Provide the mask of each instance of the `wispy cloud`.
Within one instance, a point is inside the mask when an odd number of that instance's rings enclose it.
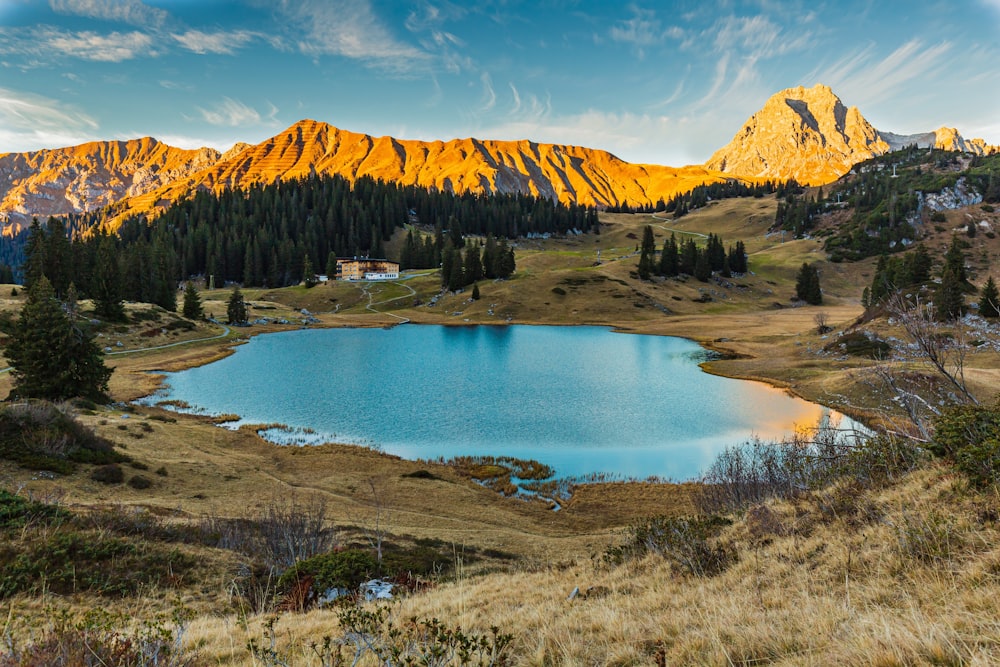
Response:
[[[235,127],[258,125],[264,123],[275,123],[278,109],[271,104],[267,114],[263,116],[255,109],[239,101],[225,96],[222,101],[210,108],[197,108],[203,120],[211,125]]]
[[[391,70],[403,72],[415,69],[428,58],[428,54],[397,39],[375,13],[369,0],[281,0],[277,3],[277,9],[288,22],[288,26],[298,34],[297,45],[302,52],[312,56],[335,55],[359,60]],[[265,6],[273,6],[269,1]]]
[[[92,140],[99,126],[92,117],[72,107],[44,97],[0,87],[0,144],[7,150],[15,151],[34,150],[41,146],[52,148],[77,144]]]
[[[0,28],[0,53],[17,55],[22,64],[29,67],[43,64],[61,56],[99,62],[120,62],[140,57],[157,56],[160,52],[150,35],[138,31],[101,34],[91,31],[74,32],[61,30],[50,26],[39,26],[29,31]]]
[[[660,42],[666,35],[654,11],[641,9],[632,4],[631,8],[632,17],[618,22],[609,31],[610,38],[614,41],[629,44],[635,48],[638,57],[644,58],[646,48]]]
[[[925,77],[929,79],[944,66],[944,59],[953,46],[950,42],[945,41],[929,46],[917,38],[907,42],[882,59],[878,59],[874,45],[869,45],[844,57],[831,65],[819,67],[811,73],[810,79],[825,82],[854,103],[860,105],[877,103],[891,98],[905,85],[917,79]]]
[[[483,94],[479,111],[483,113],[490,111],[496,106],[497,97],[492,82],[491,78],[488,72],[483,72],[480,78],[483,88]]]
[[[99,62],[120,62],[141,56],[156,55],[153,46],[153,39],[147,34],[135,31],[127,33],[114,32],[104,35],[89,31],[70,33],[52,31],[44,35],[44,41],[47,47],[68,56]]]
[[[49,0],[50,7],[58,13],[76,15],[105,20],[122,22],[132,25],[154,28],[162,25],[169,19],[169,13],[164,10],[147,5],[139,0]]]
[[[209,53],[230,55],[255,39],[258,35],[249,31],[224,31],[208,33],[197,30],[189,30],[183,33],[170,35],[179,43],[188,50],[198,54],[204,54]]]

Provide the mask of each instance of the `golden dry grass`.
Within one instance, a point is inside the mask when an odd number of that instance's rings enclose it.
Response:
[[[940,664],[991,665],[1000,659],[1000,562],[995,496],[973,492],[946,467],[929,467],[887,489],[860,493],[853,487],[829,489],[790,501],[772,502],[740,518],[719,537],[737,549],[740,561],[718,577],[700,578],[680,575],[658,555],[614,567],[583,555],[567,554],[547,565],[510,572],[457,577],[426,592],[390,603],[395,619],[434,617],[473,632],[487,632],[492,624],[516,635],[511,654],[515,665],[654,664],[658,653],[665,664],[734,665],[923,665]],[[202,615],[187,628],[183,639],[208,664],[257,665],[245,649],[246,640],[263,636],[264,616]],[[318,665],[308,646],[338,631],[335,611],[280,615],[275,626],[276,649],[294,665]],[[574,588],[582,594],[569,600]]]

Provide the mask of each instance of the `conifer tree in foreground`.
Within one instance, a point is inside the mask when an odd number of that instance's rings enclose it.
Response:
[[[203,316],[203,309],[200,297],[197,290],[192,282],[188,281],[185,287],[183,301],[182,313],[185,318],[189,319],[200,320]]]
[[[51,284],[45,276],[41,274],[28,290],[27,297],[6,350],[6,355],[13,368],[14,386],[10,394],[15,397],[60,400],[79,396],[99,401],[105,401],[112,370],[105,366],[102,353],[90,334],[76,326],[55,297]]]

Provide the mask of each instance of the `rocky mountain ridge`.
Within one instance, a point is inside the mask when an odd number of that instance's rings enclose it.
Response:
[[[744,125],[729,144],[716,152],[704,166],[671,167],[628,163],[605,151],[575,146],[516,141],[465,139],[427,142],[378,137],[346,131],[322,122],[303,120],[256,146],[242,143],[223,153],[211,148],[188,150],[174,148],[149,137],[128,141],[94,142],[73,147],[0,155],[0,221],[5,235],[15,233],[33,218],[94,211],[115,204],[109,227],[128,214],[149,214],[194,191],[239,188],[317,173],[339,174],[351,180],[363,176],[459,193],[523,193],[589,206],[651,206],[698,185],[735,177],[749,180],[793,178],[810,186],[835,181],[859,162],[911,144],[982,154],[998,150],[979,139],[966,140],[953,127],[909,136],[876,130],[855,107],[846,107],[828,86],[784,89],[770,98]]]
[[[933,132],[910,135],[902,135],[876,130],[855,106],[846,107],[828,86],[819,84],[811,88],[797,87],[783,90],[770,97],[762,108],[746,122],[730,143],[714,153],[705,166],[710,169],[741,177],[786,179],[791,178],[808,185],[822,185],[836,180],[848,172],[856,163],[914,144],[926,148],[930,147],[983,155],[1000,149],[988,145],[981,139],[965,140],[956,129],[944,127]]]
[[[189,150],[172,147],[153,138],[147,137],[128,141],[93,142],[72,147],[21,153],[0,154],[0,220],[5,234],[13,233],[30,223],[31,218],[93,211],[115,203],[125,198],[145,193],[217,163],[224,156],[212,148]]]

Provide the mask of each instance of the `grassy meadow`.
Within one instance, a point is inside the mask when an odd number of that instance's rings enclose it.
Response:
[[[53,517],[39,506],[7,512],[0,505],[0,559],[18,559],[21,576],[0,582],[5,643],[0,644],[0,665],[30,665],[30,646],[66,649],[85,638],[112,646],[172,646],[172,665],[317,665],[394,663],[376,659],[375,644],[456,650],[460,640],[430,631],[425,619],[487,639],[493,626],[512,637],[487,664],[546,665],[829,665],[985,665],[1000,662],[1000,534],[996,490],[980,488],[940,460],[914,459],[875,479],[848,479],[742,508],[710,511],[719,523],[679,544],[640,549],[642,523],[658,515],[675,521],[704,511],[696,483],[598,482],[573,487],[556,512],[550,500],[508,497],[485,484],[477,466],[406,460],[355,446],[282,447],[265,442],[252,426],[228,431],[211,419],[128,403],[155,390],[159,372],[176,370],[217,360],[249,336],[301,327],[390,326],[402,321],[441,324],[597,324],[628,332],[688,337],[722,353],[706,371],[765,382],[859,417],[893,409],[876,379],[873,360],[838,348],[841,335],[856,325],[883,339],[905,337],[899,325],[884,318],[861,324],[861,294],[874,273],[875,261],[828,263],[819,239],[793,239],[769,232],[777,202],[770,198],[720,200],[677,221],[646,215],[602,214],[601,234],[519,241],[516,274],[508,281],[482,281],[477,302],[470,292],[442,293],[437,272],[419,270],[399,282],[244,290],[254,325],[240,328],[187,320],[144,304],[128,304],[130,324],[98,328],[99,343],[110,352],[112,405],[65,406],[80,422],[124,457],[120,482],[95,480],[95,465],[83,462],[58,475],[0,460],[0,486],[20,498],[59,505],[72,515]],[[289,507],[305,516],[307,507],[322,507],[321,522],[337,550],[370,552],[379,545],[421,573],[416,591],[381,606],[399,632],[390,637],[383,622],[368,625],[339,608],[299,611],[288,606],[289,590],[262,570],[258,552],[224,537]],[[716,233],[726,245],[746,243],[752,273],[730,279],[637,279],[637,246],[648,223],[660,248],[665,237]],[[1000,354],[983,344],[965,359],[968,384],[983,402],[994,402],[1000,383]],[[977,286],[1000,261],[1000,240],[980,234],[965,252]],[[793,300],[796,273],[804,261],[820,267],[824,305],[807,307]],[[961,209],[925,241],[937,260],[969,214],[1000,224],[997,214]],[[82,564],[32,579],[25,554],[69,553]],[[229,288],[201,291],[205,314],[224,317]],[[0,311],[12,317],[24,298],[0,285]],[[125,595],[100,573],[136,580]],[[0,393],[10,389],[10,373],[0,373]],[[119,550],[106,553],[93,545],[107,543]],[[635,546],[623,559],[615,547]],[[715,563],[707,572],[690,564]]]

